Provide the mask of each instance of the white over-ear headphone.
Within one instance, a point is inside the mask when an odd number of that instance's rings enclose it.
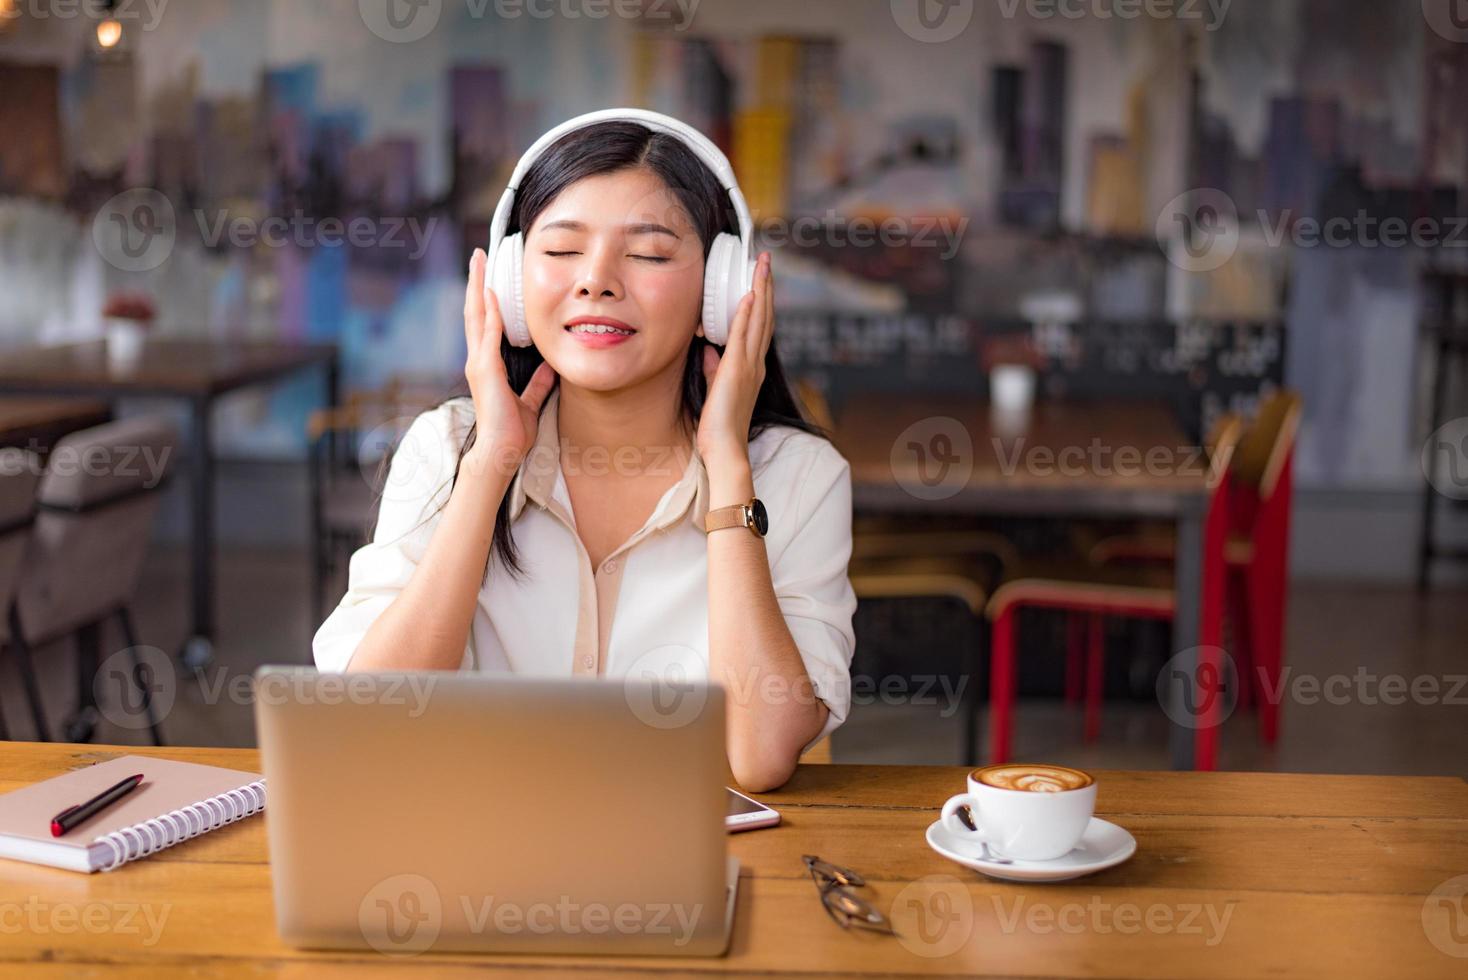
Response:
[[[606,121],[630,121],[679,138],[711,169],[729,195],[739,223],[739,236],[722,232],[714,240],[707,259],[701,318],[706,339],[721,346],[726,343],[730,324],[740,300],[752,288],[754,268],[752,218],[728,159],[709,139],[685,123],[663,114],[632,108],[619,108],[591,112],[567,121],[541,136],[521,159],[497,207],[491,226],[487,265],[489,286],[497,297],[506,336],[514,347],[527,347],[532,343],[524,311],[523,282],[524,232],[505,236],[517,189],[531,166],[548,147],[568,132]]]

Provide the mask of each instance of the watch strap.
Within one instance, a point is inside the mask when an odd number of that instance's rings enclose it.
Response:
[[[707,533],[715,530],[732,527],[745,527],[750,523],[747,513],[747,504],[737,504],[711,510],[707,513],[704,519],[704,528]]]

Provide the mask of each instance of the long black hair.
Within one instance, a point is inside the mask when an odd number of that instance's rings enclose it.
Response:
[[[728,195],[714,174],[682,140],[630,121],[610,121],[571,131],[552,144],[527,171],[516,197],[505,234],[527,229],[564,189],[584,178],[640,168],[651,170],[675,193],[700,236],[706,261],[716,235],[725,231],[738,234],[737,218]],[[773,337],[765,358],[765,375],[754,406],[748,436],[750,440],[771,426],[788,426],[828,439],[830,435],[806,418],[787,381]],[[685,360],[681,390],[683,418],[690,431],[695,429],[708,392],[702,366],[707,339],[694,335],[690,323],[691,344]],[[544,358],[535,346],[515,347],[506,338],[500,343],[510,387],[522,393]],[[492,545],[513,577],[523,574],[511,532],[508,492],[497,511]],[[471,428],[460,451],[459,462],[475,441],[477,426]],[[723,347],[712,345],[722,355]]]

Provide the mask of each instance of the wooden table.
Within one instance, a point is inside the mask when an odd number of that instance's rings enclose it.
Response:
[[[105,341],[7,350],[0,360],[0,394],[86,395],[114,400],[123,397],[164,397],[186,401],[192,412],[190,439],[192,532],[191,557],[192,632],[185,646],[185,662],[200,667],[212,660],[214,629],[213,565],[214,529],[214,464],[211,429],[211,411],[217,397],[245,387],[274,382],[299,371],[319,367],[324,369],[327,405],[339,402],[339,371],[336,345],[315,345],[149,339],[132,366],[116,366],[108,360]]]
[[[89,399],[42,397],[0,397],[0,447],[17,447],[45,452],[61,437],[71,432],[107,422],[112,417],[107,403]]]
[[[1462,977],[1468,951],[1468,910],[1431,897],[1441,884],[1468,871],[1468,783],[1457,779],[1225,773],[1099,772],[1099,812],[1135,834],[1139,851],[1127,864],[1069,884],[1025,885],[997,881],[949,862],[927,849],[922,834],[944,799],[964,785],[962,768],[806,765],[781,792],[761,796],[783,813],[783,826],[730,837],[742,874],[731,949],[726,958],[689,960],[440,955],[401,959],[347,952],[297,952],[276,937],[264,821],[253,817],[111,873],[91,876],[0,860],[0,961],[39,977],[71,977],[99,968],[134,977],[388,975],[566,974],[623,977],[660,972],[753,974],[1183,977]],[[0,742],[0,792],[120,753],[158,755],[243,769],[259,769],[254,750],[108,747]],[[863,893],[897,923],[903,938],[843,931],[828,919],[800,859],[805,852],[848,865],[868,877]],[[63,930],[66,917],[118,926]],[[38,916],[43,928],[16,929],[11,923],[22,914]]]
[[[1069,518],[1152,518],[1173,521],[1177,530],[1175,573],[1177,599],[1173,625],[1173,649],[1193,656],[1200,637],[1203,525],[1208,495],[1207,463],[1197,440],[1186,436],[1166,403],[1146,401],[1040,401],[1025,416],[1009,417],[992,410],[987,401],[964,396],[922,397],[877,393],[852,397],[835,420],[834,443],[851,465],[854,507],[858,510],[961,513],[981,515]],[[1169,751],[1175,769],[1193,767],[1193,729],[1176,723],[1170,729]],[[1173,684],[1174,718],[1188,718],[1186,683]],[[1181,658],[1176,665],[1184,678],[1192,676],[1195,667]]]

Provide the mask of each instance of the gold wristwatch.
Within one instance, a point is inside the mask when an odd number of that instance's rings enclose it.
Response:
[[[736,527],[747,527],[758,537],[764,537],[768,530],[768,517],[763,503],[757,498],[751,498],[750,502],[715,509],[708,512],[703,520],[706,533],[723,528]]]

